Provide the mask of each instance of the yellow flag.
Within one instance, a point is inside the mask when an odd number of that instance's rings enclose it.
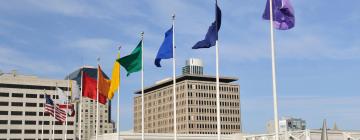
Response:
[[[118,61],[116,61],[115,60],[114,65],[112,72],[111,82],[108,94],[107,98],[111,100],[113,98],[114,94],[119,87],[120,81],[120,65]],[[118,54],[118,58],[120,58],[120,54]]]

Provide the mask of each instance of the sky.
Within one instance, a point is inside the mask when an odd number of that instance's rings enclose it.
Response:
[[[153,63],[158,49],[163,40],[165,31],[171,27],[171,14],[176,13],[175,27],[176,53],[176,67],[177,75],[181,75],[181,69],[187,58],[201,58],[204,62],[206,75],[215,75],[215,48],[195,50],[190,49],[196,42],[204,38],[205,34],[215,15],[214,0],[118,0],[96,1],[74,0],[13,0],[3,1],[0,7],[0,70],[5,73],[15,69],[21,74],[34,75],[44,78],[62,79],[71,72],[84,65],[96,66],[96,59],[100,56],[100,63],[105,72],[110,76],[113,63],[116,57],[118,47],[122,45],[121,56],[128,55],[140,40],[140,32],[144,30],[144,70],[145,86],[150,86],[157,81],[172,76],[172,67],[170,59],[162,61],[163,68],[156,68]],[[276,60],[278,92],[279,116],[290,116],[306,120],[308,128],[316,129],[321,127],[323,119],[327,119],[330,128],[335,122],[340,129],[349,130],[360,130],[360,73],[360,46],[359,33],[360,17],[359,0],[336,1],[318,0],[292,0],[296,18],[295,29],[284,31],[275,31]],[[265,6],[266,0],[218,0],[223,15],[222,24],[219,34],[220,75],[237,77],[240,85],[242,122],[244,132],[253,133],[265,133],[266,122],[273,119],[271,64],[270,35],[269,22],[262,20],[261,16]],[[120,94],[120,130],[128,130],[133,128],[133,92],[141,88],[140,79],[140,73],[135,73],[127,77],[124,69],[122,69],[121,89]],[[112,118],[116,121],[116,95],[113,104]]]

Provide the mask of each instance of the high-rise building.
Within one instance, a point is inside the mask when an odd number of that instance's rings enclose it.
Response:
[[[191,59],[186,61],[186,65],[183,69],[183,75],[177,77],[176,80],[177,118],[177,132],[180,134],[217,134],[217,123],[216,88],[216,78],[213,76],[209,76],[203,75],[203,66],[201,60],[197,59]],[[151,86],[144,89],[145,115],[145,133],[173,133],[173,82],[171,78],[162,80]],[[238,80],[237,78],[229,77],[220,77],[220,96],[221,128],[221,133],[224,134],[241,133],[241,128],[240,94],[240,85],[234,82]],[[134,132],[141,132],[141,95],[137,95],[134,99]],[[137,91],[136,94],[141,94],[141,91]]]
[[[75,140],[75,128],[74,117],[68,117],[67,129],[65,127],[65,123],[60,123],[59,121],[55,121],[54,117],[50,116],[49,113],[44,113],[44,106],[45,102],[44,93],[51,96],[51,98],[58,104],[59,95],[56,91],[56,87],[57,87],[68,93],[69,89],[69,80],[59,80],[39,78],[35,76],[19,75],[14,71],[10,74],[1,73],[0,76],[0,140],[38,140],[42,138],[45,140],[49,140],[54,136],[55,140],[63,140],[66,132],[67,134],[66,140]]]
[[[85,97],[82,98],[81,123],[81,128],[82,134],[81,132],[82,137],[80,137],[84,140],[88,140],[89,139],[96,134],[96,107],[97,103],[96,100],[95,100]],[[111,120],[111,104],[110,100],[105,104],[100,104],[99,102],[99,125],[98,129],[99,131],[98,135],[104,134],[107,133],[113,133],[114,131],[114,126]],[[73,72],[68,76],[65,77],[65,79],[74,79],[80,86],[81,84],[81,71],[85,72],[90,76],[96,79],[97,73],[97,68],[89,66],[85,66],[78,69]],[[76,124],[76,131],[78,135],[79,133],[79,112],[77,112]],[[79,108],[79,103],[78,101],[77,108]]]

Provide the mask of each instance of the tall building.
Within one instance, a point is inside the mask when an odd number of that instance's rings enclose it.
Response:
[[[82,98],[81,123],[82,139],[87,140],[94,136],[96,131],[96,107],[97,103],[96,100],[95,100],[85,97]],[[101,104],[99,104],[99,128],[98,126],[99,131],[99,135],[107,133],[113,133],[114,131],[114,126],[111,120],[111,103],[108,99],[108,101],[105,105]],[[89,66],[85,66],[76,70],[69,75],[64,78],[67,79],[72,79],[74,80],[81,85],[81,71],[82,71],[86,72],[89,76],[95,79],[97,78],[97,68]],[[80,115],[77,111],[76,126],[76,131],[78,135],[79,133],[79,127],[78,129],[79,123],[79,115]],[[77,107],[78,109],[79,107],[79,101]]]
[[[44,94],[50,95],[53,100],[57,103],[59,96],[56,92],[56,87],[60,88],[65,92],[69,91],[68,80],[59,80],[39,78],[35,76],[19,75],[14,71],[10,74],[0,74],[0,140],[38,140],[42,138],[46,140],[52,139],[53,125],[55,125],[54,136],[55,140],[61,140],[65,137],[65,133],[67,133],[67,140],[75,140],[75,128],[74,117],[68,117],[68,125],[66,130],[65,123],[63,125],[58,121],[54,121],[54,117],[50,116],[48,113],[44,113],[44,105],[45,101]]]
[[[282,117],[279,121],[279,132],[293,131],[304,130],[306,129],[306,121],[300,118],[286,117]],[[267,123],[267,133],[273,133],[275,132],[274,127],[274,121],[272,120]]]
[[[186,61],[186,65],[183,69],[183,75],[177,77],[176,80],[177,118],[177,132],[180,134],[217,134],[216,93],[216,78],[213,76],[209,76],[203,75],[203,66],[201,60],[197,59],[191,59]],[[171,78],[169,78],[158,82],[154,85],[144,89],[145,115],[145,133],[173,133],[173,83]],[[237,81],[237,79],[232,77],[220,77],[220,91],[221,133],[224,134],[241,133],[241,128],[240,95],[239,84],[233,82]],[[134,132],[141,132],[141,95],[137,95],[134,99]],[[136,94],[141,94],[141,91],[137,91]]]

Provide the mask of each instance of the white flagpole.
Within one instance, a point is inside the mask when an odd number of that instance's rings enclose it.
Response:
[[[220,140],[221,136],[221,126],[220,109],[220,100],[219,83],[219,59],[218,44],[218,40],[217,40],[215,45],[216,53],[216,91],[217,107],[217,136],[218,140]]]
[[[174,113],[173,111],[174,115],[173,117],[174,121],[174,127],[173,125],[174,133],[174,140],[177,140],[177,109],[176,100],[177,102],[176,93],[176,66],[175,49],[176,49],[175,44],[175,33],[174,35],[175,28],[174,30],[175,26],[175,14],[173,14],[172,19],[173,20],[172,27],[173,25],[172,29],[172,33],[173,39],[172,43],[173,53],[172,51],[173,55],[173,107]]]
[[[64,140],[67,140],[67,133],[68,127],[67,129],[68,123],[67,125],[68,119],[68,106],[69,102],[68,98],[70,90],[70,80],[68,76],[68,91],[66,93],[66,110],[65,114],[66,112],[65,125],[65,130],[64,135],[65,133]]]
[[[41,140],[43,140],[44,126],[44,122],[45,118],[44,120],[45,112],[46,99],[45,88],[44,91],[44,100],[45,102],[43,104],[43,110],[42,114],[43,112],[42,119],[42,125],[41,130],[42,128],[41,133],[42,131],[41,136]]]
[[[99,120],[99,73],[100,75],[99,64],[100,58],[97,59],[98,64],[97,73],[97,94],[96,92],[97,96],[96,94],[97,99],[95,100],[97,100],[96,109],[96,127],[95,125],[96,129],[95,127],[96,140],[98,140],[98,136],[99,132],[98,128]]]
[[[144,37],[144,32],[141,32],[141,40],[142,44],[141,49],[142,57],[141,55],[142,59],[141,64],[142,65],[141,76],[141,89],[142,89],[141,91],[142,95],[141,93],[142,105],[142,126],[141,124],[142,130],[142,134],[141,136],[142,140],[144,140],[144,129],[145,131],[144,127],[145,129],[144,122],[144,118],[145,120],[144,115],[145,114],[144,111],[145,111],[144,106],[145,105],[144,102],[144,65],[143,60],[144,62],[143,49],[144,45],[143,47],[144,42],[143,44],[144,40],[143,41]]]
[[[270,18],[270,25],[271,43],[271,48],[272,66],[272,77],[273,95],[273,101],[274,113],[274,117],[275,135],[275,140],[279,140],[279,131],[278,114],[277,96],[276,75],[276,71],[275,54],[274,36],[273,21],[273,9],[272,4],[273,6],[273,0],[269,0]]]
[[[120,79],[121,81],[120,76],[120,74],[119,75],[119,83],[117,93],[118,91],[117,98],[117,130],[118,140],[120,140]],[[118,49],[118,58],[120,58],[120,53],[121,45]],[[118,68],[120,69],[120,67]],[[120,72],[120,70],[118,71]]]
[[[80,97],[79,110],[77,110],[79,113],[78,126],[79,124],[79,135],[78,133],[79,137],[79,140],[81,140],[82,136],[81,138],[82,131],[81,133],[82,129],[81,127],[82,127],[81,123],[82,119],[82,96],[83,92],[82,94],[83,88],[83,69],[79,69],[81,70],[81,91],[80,95],[81,93]]]
[[[53,99],[53,121],[54,119],[52,126],[53,124],[52,131],[52,139],[54,140],[55,136],[55,132],[54,134],[55,130],[56,116],[56,110],[55,112],[56,108],[55,98],[54,98]],[[57,89],[57,84],[56,82],[55,92],[55,96],[58,94],[57,91],[56,87]],[[54,94],[53,96],[54,97]]]

